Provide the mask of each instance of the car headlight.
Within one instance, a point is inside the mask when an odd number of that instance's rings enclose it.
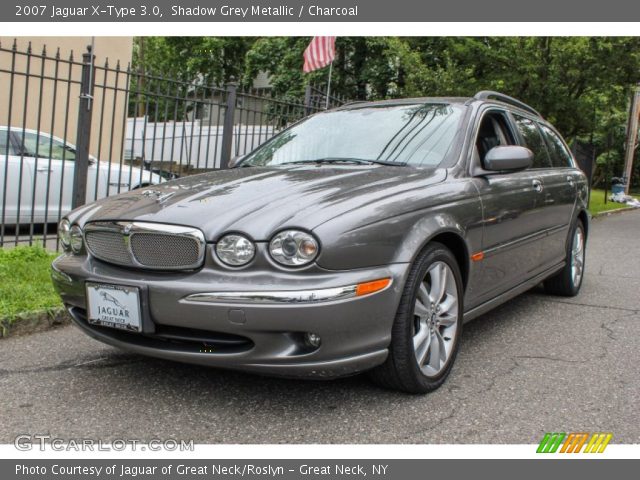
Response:
[[[83,249],[83,236],[82,229],[77,225],[73,225],[70,230],[70,246],[72,251],[77,254],[81,253]]]
[[[221,238],[216,245],[215,250],[218,257],[221,261],[228,265],[236,267],[245,265],[251,261],[255,255],[255,247],[252,241],[242,235],[236,234],[230,234]]]
[[[305,265],[311,262],[317,257],[319,250],[319,245],[316,239],[310,234],[302,231],[292,230],[285,230],[275,235],[270,242],[269,247],[270,254],[274,260],[281,264],[288,266],[300,266]]]
[[[60,221],[58,228],[58,236],[63,247],[67,251],[70,247],[70,233],[71,225],[68,219],[65,218]]]

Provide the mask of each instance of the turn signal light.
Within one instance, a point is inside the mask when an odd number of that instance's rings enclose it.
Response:
[[[370,294],[385,289],[391,282],[391,278],[386,278],[358,284],[356,288],[356,296],[361,296]]]

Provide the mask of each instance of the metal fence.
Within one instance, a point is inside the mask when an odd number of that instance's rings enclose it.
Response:
[[[70,210],[85,203],[180,176],[227,167],[232,158],[247,153],[292,123],[310,114],[345,103],[343,99],[333,96],[328,99],[323,89],[309,84],[303,98],[276,98],[269,89],[241,88],[234,81],[222,86],[208,85],[198,80],[190,82],[168,78],[115,64],[97,64],[89,46],[80,60],[72,54],[63,58],[59,50],[52,54],[45,47],[41,52],[19,51],[15,42],[9,47],[0,44],[0,247],[23,244],[41,244],[49,248],[59,248],[55,232],[57,222]]]

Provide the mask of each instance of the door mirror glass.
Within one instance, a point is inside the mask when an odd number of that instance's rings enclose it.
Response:
[[[497,146],[492,148],[486,155],[484,161],[484,169],[495,172],[504,171],[512,171],[521,170],[531,167],[534,155],[530,149],[521,146],[510,145],[506,146]]]

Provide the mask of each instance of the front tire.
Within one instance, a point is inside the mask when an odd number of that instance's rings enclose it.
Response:
[[[411,267],[392,329],[392,337],[387,361],[370,372],[370,377],[381,386],[410,393],[426,393],[434,390],[444,383],[452,368],[459,346],[459,339],[462,333],[463,285],[459,267],[453,253],[443,245],[435,242],[428,245],[419,256]]]
[[[578,294],[581,286],[584,274],[586,237],[583,223],[579,218],[572,228],[570,238],[571,240],[567,242],[567,253],[565,266],[559,273],[544,281],[545,291],[550,294],[571,297]]]

